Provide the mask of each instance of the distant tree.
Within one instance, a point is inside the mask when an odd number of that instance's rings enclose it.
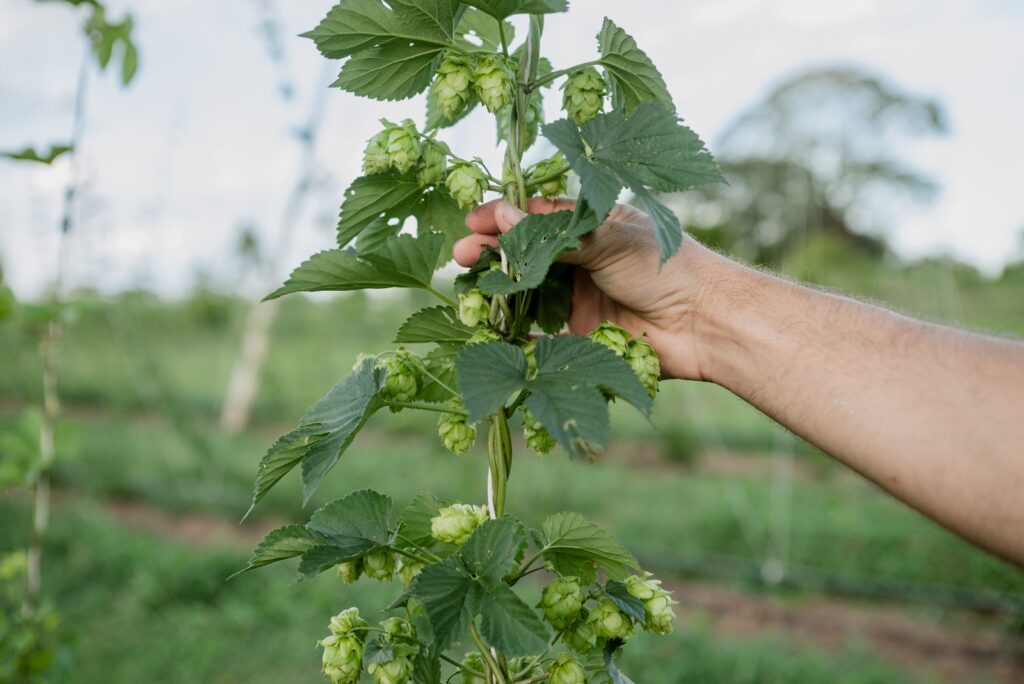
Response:
[[[803,73],[778,85],[764,99],[739,116],[720,137],[718,158],[730,185],[711,188],[674,202],[695,232],[756,262],[778,263],[813,231],[834,235],[856,249],[877,255],[885,250],[884,235],[895,209],[908,200],[928,201],[937,188],[928,177],[899,159],[909,138],[945,133],[946,125],[942,107],[936,100],[907,93],[877,77],[852,68],[831,68]]]

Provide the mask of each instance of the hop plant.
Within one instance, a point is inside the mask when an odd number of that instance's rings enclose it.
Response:
[[[473,66],[468,58],[458,53],[447,51],[438,66],[437,75],[432,86],[432,90],[439,108],[447,120],[453,120],[465,109],[470,100],[472,93]]]
[[[362,559],[356,559],[351,561],[346,561],[338,564],[337,569],[337,575],[347,584],[352,584],[356,582],[362,574],[363,568]]]
[[[646,573],[642,576],[631,576],[626,579],[625,583],[628,593],[644,603],[645,613],[644,629],[662,634],[672,634],[675,615],[672,606],[677,604],[671,597],[671,593],[662,588],[659,580],[651,579],[651,573]]]
[[[628,332],[619,326],[609,321],[605,321],[596,327],[589,335],[591,340],[608,348],[615,352],[619,357],[624,357],[629,349],[631,337]]]
[[[387,171],[391,168],[391,162],[387,150],[388,135],[386,130],[375,134],[368,142],[364,151],[363,166],[364,175],[373,175],[383,173]]]
[[[629,617],[623,614],[611,599],[605,598],[598,602],[591,611],[588,620],[594,630],[595,636],[606,639],[616,639],[627,640],[632,634],[632,624]]]
[[[363,557],[364,570],[367,577],[380,581],[386,582],[391,580],[396,567],[395,554],[386,550],[379,550],[370,553]]]
[[[381,629],[386,639],[390,642],[396,639],[400,639],[410,640],[415,638],[416,632],[414,625],[407,620],[402,619],[398,617],[392,617],[385,620],[381,623]]]
[[[445,178],[447,166],[447,158],[450,153],[448,146],[438,141],[428,139],[421,144],[421,155],[417,173],[417,178],[420,185],[425,186],[433,185],[442,182]]]
[[[409,680],[413,671],[413,664],[410,658],[406,657],[397,657],[392,660],[382,663],[373,663],[368,666],[367,670],[377,684],[406,684]]]
[[[459,455],[467,453],[474,443],[476,438],[476,427],[467,423],[467,417],[460,413],[442,413],[438,420],[438,434],[443,446],[454,454]]]
[[[563,634],[563,641],[571,650],[581,655],[586,655],[595,649],[597,645],[597,636],[595,632],[594,627],[589,620],[589,612],[584,608],[579,617]]]
[[[369,624],[360,616],[359,608],[351,607],[332,617],[330,623],[330,629],[332,634],[342,636],[351,634],[355,634],[361,638]]]
[[[403,586],[408,587],[425,566],[419,562],[410,560],[406,558],[402,558],[399,562],[398,574]]]
[[[439,515],[431,519],[431,535],[440,542],[458,545],[463,544],[477,527],[488,519],[488,513],[485,507],[458,503],[440,509]]]
[[[459,207],[465,210],[472,209],[481,203],[488,184],[486,176],[482,170],[474,163],[463,161],[458,161],[449,168],[445,183],[450,194],[456,201]]]
[[[592,67],[587,67],[572,72],[569,77],[563,85],[563,108],[577,125],[581,125],[595,116],[603,109],[604,97],[607,91],[606,83],[597,70]]]
[[[368,625],[360,616],[357,608],[350,608],[332,618],[330,626],[331,634],[317,643],[324,649],[322,661],[323,672],[332,684],[357,684],[362,670],[363,636]]]
[[[585,684],[587,677],[586,671],[577,659],[565,653],[561,653],[558,657],[556,661],[549,669],[549,684]]]
[[[659,359],[652,346],[645,341],[638,339],[632,341],[629,345],[625,357],[635,373],[648,392],[649,396],[653,399],[658,391],[661,372]]]
[[[387,372],[382,393],[386,400],[403,403],[413,401],[419,389],[419,372],[417,366],[411,359],[411,355],[403,350],[385,359],[383,365]]]
[[[563,196],[567,192],[568,168],[567,160],[560,151],[549,158],[538,163],[534,168],[529,178],[530,182],[537,182],[543,179],[547,179],[537,187],[545,198],[553,200]],[[560,174],[552,178],[551,176],[560,171]]]
[[[465,669],[462,671],[461,684],[488,684],[484,677],[479,677],[471,673],[474,672],[485,673],[486,669],[484,661],[480,653],[474,651],[467,654],[463,659],[461,664]]]
[[[547,429],[537,420],[529,410],[524,408],[522,414],[524,436],[528,447],[536,453],[541,455],[549,453],[556,446],[557,442]]]
[[[513,87],[513,75],[502,57],[495,55],[488,55],[478,62],[473,73],[473,87],[478,98],[491,113],[496,113],[512,104],[514,98]]]
[[[389,164],[401,173],[406,173],[420,162],[422,148],[419,139],[419,134],[413,121],[409,119],[404,119],[400,126],[386,121],[387,126],[385,130],[386,138],[386,148]]]
[[[579,578],[572,576],[558,578],[547,586],[543,591],[540,605],[548,622],[558,630],[565,630],[576,621],[580,614],[584,599]]]
[[[462,323],[467,326],[473,328],[488,320],[490,309],[490,304],[483,292],[475,288],[464,294],[459,294],[458,298],[459,308],[459,318]]]
[[[503,338],[499,334],[490,328],[483,326],[479,327],[467,341],[467,345],[499,341]]]

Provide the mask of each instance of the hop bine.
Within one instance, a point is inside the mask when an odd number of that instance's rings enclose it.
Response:
[[[465,542],[476,528],[488,519],[488,513],[486,507],[457,503],[439,510],[439,515],[431,519],[431,535],[440,542],[460,545]]]
[[[597,70],[591,66],[572,72],[563,85],[563,108],[577,125],[581,125],[595,116],[603,109],[604,96],[607,91],[606,83]]]

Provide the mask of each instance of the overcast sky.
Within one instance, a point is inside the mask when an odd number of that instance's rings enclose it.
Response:
[[[1024,212],[1024,48],[1024,3],[1017,0],[630,0],[575,0],[572,15],[554,16],[548,23],[544,49],[558,67],[591,58],[602,17],[607,14],[630,33],[661,69],[683,117],[714,147],[715,136],[741,111],[760,99],[776,81],[811,66],[859,64],[911,92],[936,97],[947,106],[951,135],[915,146],[911,159],[940,183],[941,193],[932,207],[901,217],[892,237],[897,248],[909,255],[950,251],[991,271],[1020,254]],[[328,75],[311,43],[294,36],[313,26],[332,4],[327,0],[269,2],[281,24],[286,63],[274,65],[259,27],[265,14],[256,0],[144,0],[112,2],[110,14],[115,20],[126,8],[134,12],[142,62],[136,83],[122,92],[112,73],[91,80],[87,129],[80,162],[86,185],[78,233],[71,244],[71,284],[93,283],[107,291],[142,285],[175,295],[190,288],[198,271],[228,282],[238,269],[232,255],[240,224],[255,224],[266,242],[274,236],[300,159],[293,132],[307,117],[312,100]],[[68,139],[72,99],[83,48],[79,30],[84,15],[64,4],[5,0],[0,5],[0,150]],[[421,118],[421,100],[381,105],[334,89],[327,94],[322,140],[319,146],[320,182],[280,259],[285,270],[315,250],[332,246],[334,218],[343,188],[358,174],[359,152],[381,116]],[[60,195],[68,170],[62,162],[52,169],[0,162],[0,259],[9,282],[24,296],[38,292],[52,277]],[[498,161],[490,123],[480,114],[449,138],[459,153]],[[287,74],[298,84],[291,101],[279,96],[279,83]]]

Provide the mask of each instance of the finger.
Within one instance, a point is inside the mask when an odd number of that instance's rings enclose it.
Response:
[[[497,206],[502,200],[492,200],[477,207],[466,216],[466,226],[475,233],[486,235],[498,235],[498,230],[495,219],[495,210]]]
[[[528,200],[528,212],[532,214],[548,214],[559,211],[570,210],[574,210],[576,206],[576,201],[570,199],[562,198],[555,200],[550,200],[543,197],[533,197]]]
[[[463,267],[470,267],[479,259],[480,255],[486,247],[498,247],[498,237],[489,235],[473,235],[461,239],[456,242],[453,248],[453,257],[458,264]]]

